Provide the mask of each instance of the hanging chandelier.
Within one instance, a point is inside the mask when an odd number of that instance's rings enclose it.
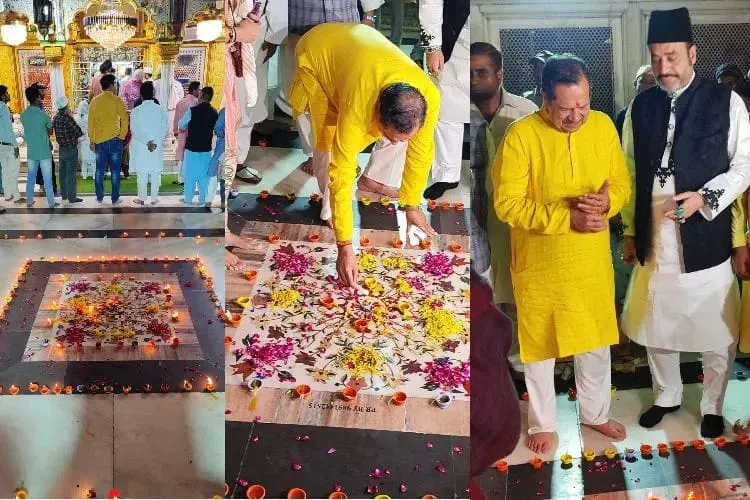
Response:
[[[197,22],[196,29],[196,35],[198,39],[204,42],[210,42],[218,38],[221,34],[224,27],[223,16],[223,12],[213,7],[213,6],[197,13],[194,18]]]
[[[123,11],[119,0],[103,0],[100,5],[99,9],[94,15],[85,17],[83,21],[84,29],[87,36],[106,49],[111,51],[120,47],[135,35],[138,22],[137,18],[129,16]]]
[[[17,46],[23,44],[27,38],[27,28],[28,18],[13,11],[7,11],[5,14],[4,19],[0,28],[0,36],[3,42],[12,46]]]

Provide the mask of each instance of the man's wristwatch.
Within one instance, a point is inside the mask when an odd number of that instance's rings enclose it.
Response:
[[[438,52],[442,50],[441,46],[431,46],[433,47],[428,47],[424,50],[426,54],[430,54]]]
[[[376,16],[374,15],[365,15],[365,18],[364,16],[363,21],[368,21],[374,24],[376,21]]]

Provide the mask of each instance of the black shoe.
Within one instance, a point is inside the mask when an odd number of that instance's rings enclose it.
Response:
[[[722,435],[724,431],[724,420],[722,416],[710,414],[707,414],[703,416],[701,424],[701,436],[705,438],[716,438]]]
[[[171,183],[174,185],[184,186],[184,182],[174,181]]]
[[[69,203],[78,203],[83,202],[83,199],[79,198],[75,198],[71,200],[69,200]]]
[[[669,407],[663,407],[654,405],[641,415],[639,422],[640,425],[645,428],[651,428],[660,423],[664,415],[674,412],[680,409],[680,405]]]
[[[459,183],[457,182],[455,183],[437,182],[426,189],[423,195],[425,199],[432,200],[436,200],[442,197],[446,191],[458,187]]]

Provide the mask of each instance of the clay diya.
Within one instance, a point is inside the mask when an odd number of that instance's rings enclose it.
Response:
[[[404,392],[398,391],[393,393],[391,397],[390,402],[397,406],[401,406],[401,405],[405,404],[406,400],[407,400],[407,396]]]
[[[55,387],[54,385],[53,390],[54,394],[59,395],[63,390],[62,386],[58,385],[60,384],[55,384]]]
[[[721,436],[714,439],[714,443],[719,449],[723,448],[726,444],[727,440],[723,437],[722,438]]]
[[[652,446],[648,444],[642,444],[640,447],[640,451],[641,453],[644,457],[652,455]]]
[[[590,449],[586,449],[583,454],[583,458],[588,462],[592,462],[596,456],[594,451]]]
[[[19,500],[24,500],[28,498],[28,491],[24,488],[19,488],[15,490],[15,498]]]
[[[344,492],[334,491],[328,497],[328,499],[348,499],[348,497]]]
[[[450,251],[454,253],[458,253],[462,251],[463,249],[462,245],[458,243],[451,243],[449,246]]]
[[[369,239],[365,237],[361,237],[360,240],[360,246],[365,247],[369,246],[371,242],[370,241]]]
[[[320,195],[316,193],[312,193],[314,194],[311,194],[311,201],[316,202],[320,200]]]
[[[320,301],[321,305],[325,307],[327,309],[332,309],[334,305],[334,300],[331,296],[327,296],[320,299]]]
[[[246,497],[249,499],[264,499],[265,497],[266,491],[264,487],[260,485],[252,485],[247,488],[246,493]]]
[[[460,203],[456,203],[454,206],[456,210],[456,211],[460,212],[464,210],[464,204],[459,202]]]
[[[391,199],[388,197],[384,197],[386,196],[382,197],[381,196],[380,203],[385,207],[386,207],[391,204]]]
[[[145,384],[143,389],[145,393],[150,393],[152,392],[152,388],[151,384]]]
[[[452,205],[448,202],[443,202],[439,204],[442,211],[449,211],[451,206]]]
[[[438,497],[434,495],[430,494],[427,494],[421,497],[423,499],[437,499]]]
[[[280,237],[279,236],[275,234],[272,234],[268,236],[268,241],[273,244],[273,243],[277,243],[280,239]]]
[[[73,386],[71,385],[66,385],[65,388],[65,393],[68,394],[72,394],[73,392]]]
[[[377,500],[390,500],[391,498],[390,496],[383,494],[381,494],[374,497],[373,498]]]
[[[304,490],[300,488],[293,488],[291,489],[290,489],[287,495],[287,499],[305,499],[307,498],[305,490]]]
[[[233,340],[232,336],[227,335],[226,337],[225,335],[225,346],[229,346],[232,345],[233,341]]]
[[[215,385],[212,379],[213,378],[208,377],[207,380],[205,388],[207,392],[213,392],[215,389]]]
[[[705,443],[703,440],[697,439],[699,440],[694,440],[692,441],[692,445],[695,449],[700,450],[704,450],[705,448]]]
[[[524,392],[523,394],[522,392],[521,398],[523,401],[527,401],[529,400],[529,396],[528,392]]]
[[[635,460],[635,450],[631,448],[626,448],[625,452],[626,458],[627,461]]]
[[[187,392],[192,391],[193,387],[192,383],[189,382],[191,381],[185,380],[183,384],[183,390]]]
[[[561,461],[562,465],[567,466],[573,465],[572,464],[573,457],[570,454],[566,453],[561,456]]]
[[[657,445],[657,449],[660,456],[664,456],[668,454],[668,444],[664,443],[658,443]]]
[[[243,296],[236,299],[236,303],[241,306],[241,307],[246,308],[250,305],[251,301],[250,297],[244,296]]]
[[[616,455],[616,450],[613,448],[609,448],[605,449],[604,453],[607,459],[614,459]]]
[[[260,198],[263,199],[267,199],[269,195],[269,192],[266,190],[262,190],[260,193]]]
[[[39,388],[39,384],[34,382],[31,382],[28,387],[28,388],[31,393],[35,393],[37,392]]]
[[[543,460],[538,457],[536,457],[530,461],[530,463],[534,469],[541,469],[541,468],[543,464]]]
[[[11,395],[18,395],[20,392],[20,387],[12,384],[9,391]]]
[[[121,386],[122,393],[127,395],[132,389],[130,385],[129,385],[126,384]]]
[[[371,200],[367,197],[362,197],[360,201],[364,206],[368,206],[371,204]]]
[[[426,238],[420,241],[420,248],[421,248],[426,250],[431,248],[432,244],[431,240],[430,240]]]
[[[686,446],[684,441],[676,441],[672,443],[673,447],[674,450],[679,452],[684,451],[685,447]]]
[[[41,389],[40,390],[40,394],[44,395],[48,395],[50,393],[50,389],[45,385],[42,385]]]
[[[342,392],[342,399],[346,401],[352,401],[356,398],[357,394],[357,390],[351,387],[345,387]]]
[[[308,236],[308,240],[313,243],[318,243],[320,239],[320,236],[317,234],[312,234]]]
[[[311,394],[311,387],[308,385],[303,384],[296,387],[295,391],[299,399],[306,399],[310,398]]]
[[[403,246],[403,241],[397,238],[395,238],[391,241],[391,245],[395,248],[402,248]]]
[[[740,436],[739,434],[738,441],[743,445],[748,445],[746,444],[750,443],[750,434],[741,434]]]
[[[291,192],[286,195],[286,196],[289,201],[294,201],[296,198],[296,194],[297,193]]]
[[[505,461],[501,460],[497,462],[496,462],[495,466],[498,471],[501,472],[507,472],[508,468],[508,463]]]
[[[230,489],[228,484],[226,483],[225,482],[224,489],[224,496],[227,496],[229,493]]]
[[[440,395],[434,399],[436,405],[441,409],[447,409],[450,405],[452,401],[452,398],[447,394],[442,394]]]

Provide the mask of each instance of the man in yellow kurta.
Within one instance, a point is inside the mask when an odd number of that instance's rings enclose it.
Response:
[[[608,220],[619,212],[630,196],[631,188],[625,161],[616,130],[609,117],[603,113],[590,110],[590,82],[585,63],[570,53],[551,57],[545,66],[543,78],[543,106],[540,111],[514,122],[507,131],[491,172],[494,185],[494,205],[498,218],[511,226],[511,275],[518,312],[519,344],[529,399],[529,447],[536,453],[547,453],[554,449],[556,437],[556,418],[554,368],[556,358],[575,355],[575,377],[582,423],[617,441],[625,437],[625,427],[609,418],[611,374],[609,345],[618,343],[618,331],[614,302],[614,274],[609,242]]]
[[[313,159],[313,169],[323,193],[322,220],[329,220],[334,229],[339,249],[337,267],[340,279],[349,286],[357,286],[357,263],[352,246],[353,222],[352,200],[357,171],[357,154],[383,136],[393,143],[408,142],[405,167],[399,192],[399,203],[406,213],[407,223],[415,225],[430,235],[435,235],[420,207],[434,153],[433,137],[440,105],[439,91],[426,74],[404,53],[376,30],[362,24],[331,23],[317,26],[302,37],[296,47],[297,71],[288,96],[296,118],[309,108],[315,141]]]

